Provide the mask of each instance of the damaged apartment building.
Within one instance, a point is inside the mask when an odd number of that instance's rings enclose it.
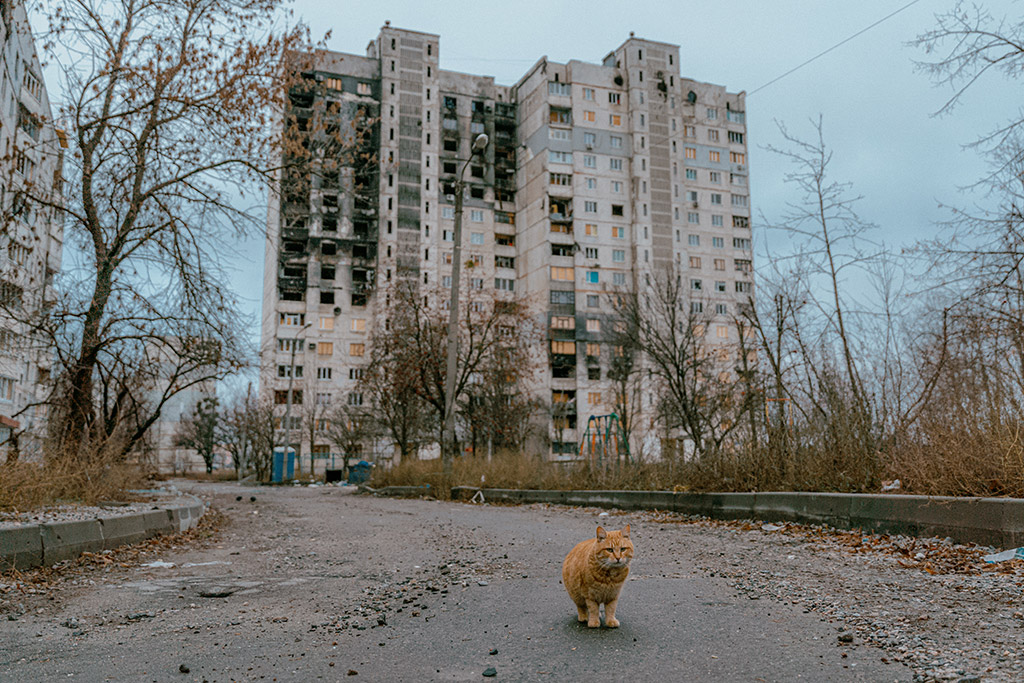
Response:
[[[289,387],[293,390],[290,426],[301,453],[327,453],[332,447],[302,434],[299,404],[366,403],[358,382],[368,361],[370,323],[381,313],[381,292],[399,275],[424,284],[424,294],[450,285],[454,198],[453,182],[480,132],[491,142],[467,170],[463,213],[462,254],[480,264],[479,281],[505,295],[526,301],[546,332],[547,362],[531,377],[530,389],[548,409],[538,417],[542,447],[552,459],[575,459],[590,419],[615,411],[615,391],[610,381],[612,309],[610,294],[650,283],[652,272],[675,272],[686,278],[689,305],[706,316],[708,342],[725,350],[738,334],[729,320],[752,295],[752,261],[744,94],[680,76],[679,47],[632,36],[600,63],[538,61],[515,85],[501,86],[491,78],[439,69],[439,36],[385,26],[363,56],[321,51],[291,93],[292,114],[307,150],[336,127],[348,140],[340,173],[285,175],[269,206],[263,304],[261,386],[284,418]],[[643,392],[639,414],[653,426],[653,396]],[[657,451],[657,442],[630,444],[630,448]],[[322,111],[332,113],[328,124],[316,125]],[[327,143],[317,162],[332,156]]]
[[[47,338],[32,333],[32,317],[54,299],[53,280],[60,269],[64,228],[55,212],[29,199],[32,195],[57,204],[62,192],[63,133],[53,127],[49,101],[24,5],[20,2],[0,2],[0,406],[0,453],[34,455],[46,415],[44,402],[50,388],[53,354]]]

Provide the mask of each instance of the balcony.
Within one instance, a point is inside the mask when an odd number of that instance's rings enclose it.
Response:
[[[571,223],[573,219],[573,212],[571,200],[569,201],[562,199],[549,196],[549,220],[554,223]]]
[[[278,279],[278,287],[281,291],[300,292],[304,292],[307,288],[307,281],[306,277],[288,277],[280,276]]]

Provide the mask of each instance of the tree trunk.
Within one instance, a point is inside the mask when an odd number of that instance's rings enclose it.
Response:
[[[111,276],[108,268],[101,268],[98,272],[93,297],[85,318],[78,356],[69,374],[66,398],[66,424],[62,427],[61,447],[57,453],[60,457],[70,455],[63,447],[76,445],[75,455],[79,455],[88,442],[87,430],[94,417],[93,390],[93,375],[98,359],[100,348],[100,331],[102,319],[109,299]]]

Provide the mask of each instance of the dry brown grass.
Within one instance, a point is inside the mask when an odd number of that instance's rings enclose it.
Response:
[[[233,469],[219,469],[207,474],[206,470],[192,471],[177,475],[186,479],[198,481],[209,481],[214,482],[233,481],[237,481],[237,472]]]
[[[140,488],[145,481],[140,469],[130,464],[125,464],[98,469],[71,466],[66,463],[44,465],[30,462],[0,465],[0,510],[27,510],[57,503],[73,502],[89,505],[102,501],[123,499],[125,491],[132,488]]]
[[[561,464],[544,461],[540,457],[510,453],[500,453],[489,461],[481,457],[458,458],[453,465],[452,486],[481,486],[489,488],[548,489],[578,490],[585,489],[646,490],[671,488],[681,481],[666,463],[625,465],[600,469],[584,464]],[[430,460],[411,460],[389,469],[381,468],[374,470],[371,486],[408,485],[429,485],[440,493],[442,489],[442,471],[440,459]]]
[[[77,503],[89,505],[104,501],[125,499],[126,490],[142,487],[145,481],[143,470],[138,464],[126,461],[114,443],[110,442],[85,456],[78,454],[51,455],[42,462],[25,459],[0,465],[0,510],[28,510],[57,503]]]
[[[987,425],[936,421],[923,425],[926,440],[922,443],[912,443],[901,448],[886,465],[893,478],[901,478],[904,491],[933,495],[984,496],[1005,496],[1024,497],[1024,425],[1000,423]]]

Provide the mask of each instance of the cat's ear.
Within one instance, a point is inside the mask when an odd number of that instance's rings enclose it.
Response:
[[[623,529],[622,528],[621,534],[623,538],[629,538],[630,526],[628,523]]]
[[[597,540],[604,540],[607,536],[606,530],[602,527],[598,525],[596,534]]]

